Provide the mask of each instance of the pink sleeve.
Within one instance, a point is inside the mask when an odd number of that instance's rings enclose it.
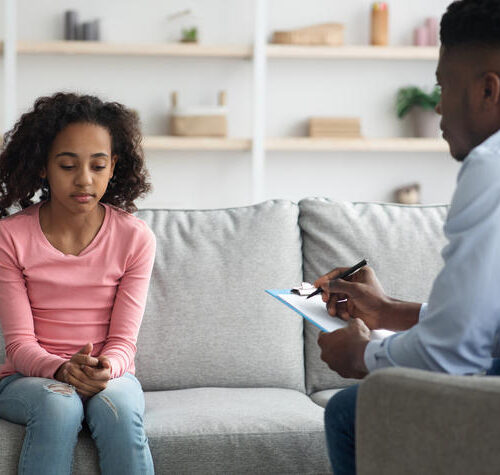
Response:
[[[5,233],[0,225],[0,322],[5,342],[6,356],[16,371],[26,376],[32,376],[48,378],[52,378],[60,365],[67,361],[61,357],[49,353],[40,346],[34,332],[34,327],[32,311],[23,274],[16,258],[15,248],[10,237]]]
[[[145,238],[139,244],[137,253],[131,258],[132,262],[128,265],[118,287],[112,312],[108,335],[101,354],[109,358],[112,366],[111,377],[116,378],[121,377],[129,368],[135,357],[137,339],[145,308],[149,284],[155,255],[156,243],[154,234],[148,229],[148,233],[144,234]]]

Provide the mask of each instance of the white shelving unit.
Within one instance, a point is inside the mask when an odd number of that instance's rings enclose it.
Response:
[[[16,105],[17,83],[16,77],[17,67],[17,57],[16,44],[17,32],[16,28],[17,24],[17,12],[15,0],[4,0],[4,9],[3,13],[5,38],[2,44],[2,50],[4,62],[4,126],[7,131],[14,125],[16,117]]]
[[[34,42],[18,41],[17,46],[18,54],[32,55],[49,54],[56,55],[60,54],[79,55],[159,56],[180,57],[198,57],[240,59],[252,59],[252,50],[251,46],[229,45],[201,45],[176,43],[172,44],[134,44],[84,41],[68,41]]]
[[[375,138],[337,139],[329,139],[302,137],[291,137],[289,138],[272,138],[267,140],[266,145],[266,149],[270,151],[275,151],[302,152],[306,151],[349,152],[448,152],[448,145],[443,139],[413,138]]]
[[[266,138],[265,143],[265,151],[307,152],[422,152],[448,152],[448,145],[443,139],[422,138],[385,138],[333,139],[327,139],[303,137],[284,137],[280,138]],[[180,151],[186,150],[197,151],[248,151],[252,149],[252,140],[244,138],[189,138],[165,136],[145,136],[143,144],[144,148],[149,150]]]
[[[343,59],[366,60],[372,59],[379,60],[437,60],[439,55],[439,49],[436,47],[415,47],[411,46],[399,47],[389,46],[385,47],[375,46],[343,46],[335,47],[313,46],[273,45],[268,45],[267,50],[267,57],[272,58],[303,59]]]
[[[145,136],[143,142],[143,148],[151,150],[176,151],[190,150],[207,151],[250,151],[252,144],[250,139],[228,138],[190,138],[170,136]]]
[[[135,56],[201,57],[210,58],[249,59],[254,58],[254,50],[252,46],[242,45],[200,45],[175,43],[171,44],[123,43],[81,41],[50,41],[44,42],[18,41],[15,48],[17,53],[23,55],[102,55]],[[267,44],[265,48],[265,56],[269,59],[319,59],[386,60],[438,60],[439,50],[435,47],[418,47],[408,46],[404,47],[352,46],[327,47],[321,46],[295,46]],[[0,52],[5,50],[4,42],[0,42]]]
[[[129,44],[102,42],[64,41],[48,41],[44,42],[18,41],[16,29],[16,0],[4,0],[4,23],[5,39],[0,44],[4,62],[4,128],[9,129],[16,119],[16,63],[18,55],[111,55],[185,57],[200,58],[225,58],[229,60],[251,60],[253,64],[253,94],[254,100],[252,138],[192,138],[161,136],[144,136],[144,148],[150,150],[175,151],[252,151],[251,191],[253,203],[263,199],[264,191],[266,151],[309,152],[374,152],[445,152],[449,149],[442,139],[386,138],[336,139],[314,139],[306,137],[288,137],[266,138],[266,78],[268,61],[292,59],[309,60],[374,60],[437,61],[439,52],[438,47],[380,47],[372,46],[308,47],[267,44],[267,0],[255,0],[254,45],[140,44]]]

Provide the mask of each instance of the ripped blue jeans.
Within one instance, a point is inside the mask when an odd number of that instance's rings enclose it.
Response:
[[[101,471],[103,475],[119,474],[148,475],[154,473],[153,463],[146,435],[143,427],[144,397],[140,383],[132,374],[127,373],[122,377],[109,381],[107,388],[84,402],[71,386],[55,380],[36,377],[26,377],[18,373],[0,379],[0,418],[27,426],[17,472],[23,475],[71,475],[73,453],[84,418],[89,427],[98,451]]]

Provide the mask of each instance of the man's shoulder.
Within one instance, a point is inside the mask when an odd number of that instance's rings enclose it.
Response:
[[[458,176],[457,184],[480,189],[499,183],[500,177],[500,147],[495,147],[484,144],[474,149],[469,155],[464,162]]]
[[[471,152],[464,162],[458,176],[456,188],[450,206],[444,231],[450,237],[450,233],[470,231],[472,233],[478,233],[480,229],[479,224],[485,224],[496,233],[500,231],[500,151],[489,150],[479,147]]]

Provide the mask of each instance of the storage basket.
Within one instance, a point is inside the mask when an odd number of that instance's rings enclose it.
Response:
[[[327,23],[303,28],[295,30],[285,31],[276,31],[273,35],[272,43],[280,44],[311,45],[322,45],[339,46],[343,44],[343,39],[344,25],[339,23]]]

